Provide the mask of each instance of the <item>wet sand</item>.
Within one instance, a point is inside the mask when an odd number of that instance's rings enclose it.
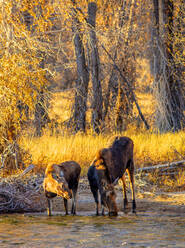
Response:
[[[144,191],[136,187],[136,202],[137,206],[136,210],[138,215],[141,212],[157,212],[161,214],[165,212],[176,214],[181,214],[185,216],[185,191],[181,192],[177,192],[167,193],[162,191],[155,193],[148,191]],[[80,182],[77,197],[77,214],[81,215],[86,212],[90,212],[95,214],[95,204],[94,199],[89,187],[87,180],[81,178]],[[118,215],[125,215],[123,212],[123,200],[122,187],[118,185],[116,188],[116,192],[117,196],[116,201],[119,211]],[[60,213],[60,212],[64,213],[64,209],[63,200],[60,196],[53,199],[53,204],[52,208],[54,212]],[[129,202],[129,210],[128,214],[132,216],[132,204],[131,193],[129,189],[127,194]],[[69,207],[69,211],[71,208],[71,200],[68,201]]]

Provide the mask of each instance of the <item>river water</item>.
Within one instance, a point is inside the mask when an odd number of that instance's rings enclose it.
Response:
[[[53,217],[48,217],[46,213],[20,214],[16,214],[0,215],[0,247],[19,247],[48,248],[52,247],[73,248],[80,248],[125,247],[173,247],[185,247],[185,216],[181,213],[163,213],[162,215],[157,212],[151,211],[137,213],[137,216],[131,214],[125,215],[120,213],[118,217],[98,216],[94,216],[94,212],[84,212],[76,216],[66,216],[63,214],[55,212]]]

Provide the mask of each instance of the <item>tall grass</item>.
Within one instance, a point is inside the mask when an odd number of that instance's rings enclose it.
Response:
[[[86,173],[88,168],[96,153],[100,148],[106,147],[108,141],[113,135],[100,135],[96,136],[90,135],[76,135],[50,136],[46,134],[39,138],[31,137],[22,137],[20,140],[20,145],[30,153],[32,157],[32,162],[37,166],[37,171],[44,169],[48,164],[55,163],[60,163],[66,160],[74,160],[78,162],[82,167],[82,174]],[[151,165],[159,163],[163,163],[178,160],[182,160],[185,156],[185,132],[182,131],[177,133],[155,134],[149,133],[149,132],[134,134],[130,131],[121,134],[128,136],[133,139],[134,143],[134,158],[136,167],[141,167],[147,165]]]

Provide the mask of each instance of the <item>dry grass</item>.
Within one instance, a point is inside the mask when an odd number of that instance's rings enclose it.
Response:
[[[98,149],[105,146],[108,137],[98,136],[88,136],[82,135],[68,136],[68,135],[56,137],[45,135],[40,138],[21,138],[21,144],[25,149],[29,150],[30,154],[32,155],[33,163],[37,165],[39,169],[44,167],[52,163],[60,163],[66,160],[74,160],[82,166],[83,170],[89,166],[95,155]]]
[[[87,169],[94,157],[96,153],[100,148],[105,147],[112,135],[101,135],[97,136],[89,135],[65,135],[56,137],[47,135],[45,135],[40,138],[30,137],[22,137],[20,141],[20,145],[25,149],[29,151],[32,156],[33,163],[37,166],[37,170],[44,169],[48,164],[53,163],[60,163],[66,160],[74,160],[78,162],[82,167],[82,174],[86,173]],[[130,131],[122,134],[128,136],[132,138],[134,142],[134,156],[136,167],[140,167],[151,164],[164,163],[177,160],[181,160],[185,155],[185,132],[182,131],[176,134],[170,133],[159,135],[160,134],[142,133],[134,134]]]
[[[157,192],[161,187],[163,190],[164,191],[170,192],[175,191],[184,191],[185,189],[185,171],[182,169],[180,168],[176,170],[176,173],[169,175],[171,174],[165,174],[162,176],[158,176],[158,173],[152,173],[147,176],[147,180],[151,183],[150,184],[154,185],[154,189],[157,189]]]
[[[185,155],[185,131],[180,131],[182,132],[174,133],[159,134],[151,133],[147,132],[138,134],[132,136],[133,141],[134,139],[135,147],[135,159],[136,163],[139,167],[143,165],[152,164],[163,163],[170,162],[183,159]]]

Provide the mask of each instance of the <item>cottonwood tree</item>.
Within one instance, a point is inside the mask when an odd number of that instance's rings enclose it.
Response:
[[[66,1],[65,8],[62,4],[59,9],[61,11],[61,15],[65,16],[64,18],[71,22],[71,28],[73,32],[74,36],[73,42],[74,44],[76,60],[77,70],[77,75],[75,91],[75,97],[73,109],[73,115],[70,121],[72,125],[76,132],[80,131],[85,132],[86,128],[86,120],[87,100],[89,81],[90,78],[92,82],[92,90],[93,94],[92,103],[92,116],[91,121],[94,132],[99,133],[102,119],[102,98],[101,85],[99,77],[99,73],[100,67],[95,27],[96,21],[96,13],[97,7],[95,2],[89,2],[87,5],[87,1]],[[87,10],[87,16],[86,13],[86,9]]]
[[[100,133],[100,127],[102,120],[102,109],[103,105],[102,92],[102,88],[99,75],[100,73],[100,62],[98,49],[97,45],[96,32],[95,28],[96,26],[96,18],[97,6],[95,2],[90,2],[88,5],[88,16],[87,23],[89,28],[88,41],[88,48],[89,64],[91,76],[93,93],[92,108],[92,118],[91,118],[93,130],[96,133]]]
[[[175,62],[175,58],[176,54],[174,48],[175,50],[175,31],[178,25],[175,20],[175,15],[182,14],[182,9],[184,4],[183,1],[161,0],[153,0],[154,12],[154,19],[153,40],[154,48],[153,46],[154,70],[154,91],[157,102],[156,117],[156,122],[157,126],[161,132],[170,131],[176,131],[180,130],[183,126],[184,119],[183,114],[184,105],[183,92],[183,86],[182,79],[178,76],[181,75],[182,77],[181,70],[177,67],[181,66]],[[180,26],[183,27],[184,23],[180,23]],[[181,22],[183,22],[183,16],[181,16]]]
[[[115,117],[116,130],[120,132],[127,129],[127,125],[129,121],[129,117],[132,116],[133,100],[131,91],[127,88],[129,87],[133,89],[134,87],[134,70],[132,64],[133,66],[133,58],[130,62],[129,59],[132,55],[129,50],[130,50],[129,44],[131,44],[131,37],[133,22],[135,4],[135,0],[131,0],[133,1],[123,1],[123,5],[121,7],[119,15],[120,15],[119,28],[120,26],[120,36],[118,37],[117,44],[118,49],[120,46],[121,41],[123,44],[122,43],[123,52],[121,52],[117,51],[118,57],[121,62],[119,66],[122,70],[122,72],[127,78],[129,75],[129,79],[130,83],[128,87],[125,83],[121,77],[119,75],[119,80],[120,82],[118,88],[118,94],[116,104],[116,119]],[[130,67],[130,73],[128,73],[129,69],[129,65]],[[118,72],[116,69],[116,73],[118,74]],[[125,31],[122,33],[123,29]],[[115,72],[115,68],[114,66],[114,70]]]
[[[78,18],[78,13],[75,6],[73,6],[72,11],[72,28],[74,35],[74,39],[73,39],[75,50],[76,59],[77,71],[76,87],[75,92],[74,109],[73,116],[73,120],[75,132],[76,132],[80,131],[85,132],[86,128],[86,122],[87,100],[88,91],[89,77],[89,71],[87,65],[84,46],[83,41],[83,33],[81,29],[81,26],[80,21]]]
[[[114,2],[111,8],[114,17],[113,22],[109,21],[108,24],[109,32],[108,30],[108,35],[110,35],[110,43],[106,44],[106,48],[102,43],[101,45],[109,63],[113,67],[106,72],[110,76],[108,81],[107,92],[105,93],[104,104],[105,105],[103,119],[112,119],[113,123],[115,123],[114,130],[121,131],[125,130],[127,126],[131,121],[133,117],[133,103],[135,103],[139,118],[144,122],[146,129],[149,129],[149,125],[143,115],[135,94],[135,87],[136,75],[135,71],[136,63],[135,57],[138,56],[139,42],[137,45],[138,34],[137,29],[138,25],[136,17],[136,14],[138,10],[136,7],[136,1],[132,0],[133,1],[122,1]]]
[[[17,140],[22,130],[22,123],[27,120],[29,110],[29,114],[33,113],[35,108],[35,103],[39,92],[44,89],[47,83],[46,75],[46,71],[40,67],[41,58],[38,55],[38,40],[34,37],[38,35],[37,29],[39,21],[39,17],[32,20],[33,22],[29,29],[25,23],[23,14],[25,10],[30,11],[30,16],[37,15],[33,12],[34,6],[28,1],[0,1],[0,27],[1,31],[0,38],[0,130],[1,128],[0,137],[1,166],[4,167],[8,166],[18,168],[23,163],[21,157],[21,151],[18,145]],[[44,22],[38,27],[43,31],[46,27]],[[30,30],[32,26],[34,30]]]

